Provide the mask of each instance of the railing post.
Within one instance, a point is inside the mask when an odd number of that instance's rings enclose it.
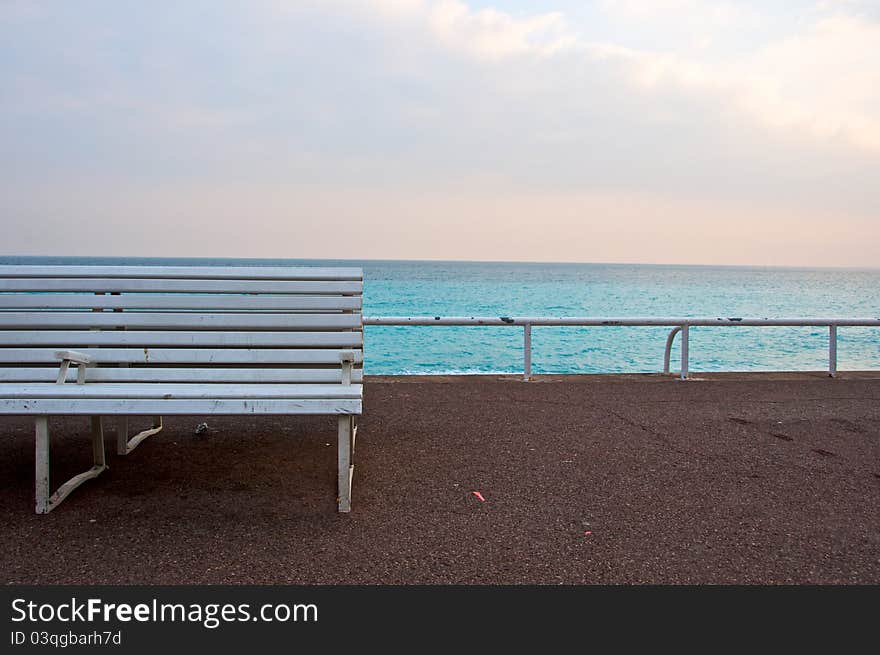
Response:
[[[667,338],[664,354],[664,361],[663,372],[666,374],[670,373],[670,365],[671,351],[675,336],[681,331],[681,327],[676,325],[670,332]]]
[[[837,325],[829,325],[829,364],[828,373],[830,377],[836,377],[837,371]]]
[[[529,381],[531,374],[531,324],[527,323],[524,326],[524,381]]]
[[[689,325],[686,324],[681,326],[681,364],[680,379],[685,381],[688,377],[689,371]]]

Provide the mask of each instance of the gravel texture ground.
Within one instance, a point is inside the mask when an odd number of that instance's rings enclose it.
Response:
[[[529,384],[505,377],[435,378],[368,378],[356,458],[353,513],[335,513],[335,421],[330,417],[168,417],[165,429],[125,458],[109,454],[110,470],[82,487],[49,516],[33,514],[33,421],[23,417],[0,417],[0,574],[4,583],[170,584],[223,583],[493,584],[498,583],[880,583],[880,375],[852,374],[833,380],[818,374],[784,375],[712,375],[686,383],[662,376],[543,377]],[[60,481],[91,465],[87,417],[52,419],[54,481]],[[210,429],[196,436],[193,429],[204,420]],[[112,453],[112,429],[108,429],[108,452]]]

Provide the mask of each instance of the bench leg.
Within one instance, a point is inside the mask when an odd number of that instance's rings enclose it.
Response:
[[[41,514],[47,514],[60,504],[70,493],[85,481],[96,477],[107,468],[105,457],[102,423],[101,417],[97,416],[91,418],[91,425],[93,457],[94,466],[87,471],[73,477],[61,485],[55,493],[50,495],[49,455],[50,445],[47,416],[38,416],[36,420],[36,477],[35,481],[36,513]]]
[[[358,430],[357,417],[352,415],[351,420],[352,424],[351,433],[351,458],[353,459],[355,455],[355,450],[357,431]]]
[[[354,419],[351,415],[338,416],[338,511],[346,513],[351,511],[351,491],[354,466],[352,460],[354,437]]]
[[[48,417],[39,415],[36,419],[36,502],[36,514],[44,514],[50,512],[49,503],[50,490],[49,473],[49,448]]]
[[[128,437],[128,432],[129,420],[127,416],[120,416],[117,420],[117,454],[122,455],[126,455],[130,453],[145,439],[161,431],[163,427],[162,416],[153,416],[153,424],[151,428],[139,432],[130,439]]]

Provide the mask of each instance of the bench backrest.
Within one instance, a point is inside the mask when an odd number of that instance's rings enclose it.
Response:
[[[0,382],[54,382],[59,370],[58,350],[72,350],[88,354],[96,366],[88,368],[86,381],[133,382],[343,383],[343,359],[353,359],[352,382],[361,382],[363,354],[362,301],[363,272],[358,268],[191,266],[0,266]],[[67,379],[75,381],[76,373],[71,369]]]

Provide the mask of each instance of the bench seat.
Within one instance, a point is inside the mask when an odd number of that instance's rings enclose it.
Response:
[[[145,384],[111,384],[93,383],[82,385],[45,383],[21,385],[0,383],[0,414],[89,415],[201,415],[222,414],[227,415],[258,414],[283,415],[290,414],[317,415],[360,414],[362,407],[362,385],[341,385],[329,390],[326,385]]]
[[[0,383],[0,413],[4,413],[2,404],[8,399],[68,399],[91,398],[119,399],[281,399],[362,399],[362,384],[336,385],[282,384],[152,383],[131,383],[127,384],[111,383],[66,384],[46,383]]]

